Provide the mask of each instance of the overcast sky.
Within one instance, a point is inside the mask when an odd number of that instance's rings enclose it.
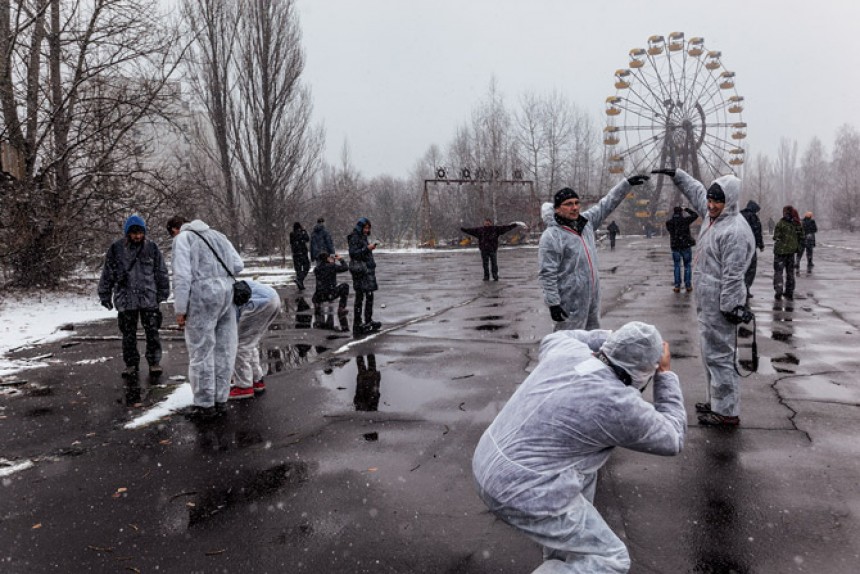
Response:
[[[557,90],[603,125],[605,97],[614,94],[614,70],[627,67],[629,49],[646,46],[648,36],[681,31],[689,37],[704,36],[706,49],[722,51],[724,67],[735,72],[737,92],[747,100],[742,119],[748,123],[747,159],[760,152],[775,156],[780,137],[796,138],[802,151],[815,134],[821,138],[829,154],[838,127],[848,122],[860,130],[860,41],[857,36],[860,8],[858,0],[725,0],[706,2],[667,0],[424,0],[297,0],[307,61],[303,80],[312,88],[315,117],[327,127],[327,161],[337,164],[345,139],[349,144],[353,163],[367,177],[385,173],[405,177],[432,143],[445,147],[485,94],[494,75],[510,109],[524,91],[542,94]]]

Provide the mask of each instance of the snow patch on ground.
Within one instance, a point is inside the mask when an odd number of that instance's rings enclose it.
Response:
[[[28,459],[20,462],[14,463],[3,458],[0,458],[0,478],[8,477],[17,472],[33,467],[34,463]]]
[[[123,428],[130,429],[137,429],[152,423],[172,414],[177,411],[193,404],[193,394],[189,383],[184,383],[178,387],[162,401],[140,416],[125,424]]]
[[[95,295],[45,293],[28,296],[5,296],[0,303],[0,376],[5,376],[25,369],[46,366],[46,363],[7,359],[5,355],[11,351],[63,339],[73,335],[74,331],[58,330],[62,325],[75,324],[116,317],[116,311],[109,311],[101,306]]]

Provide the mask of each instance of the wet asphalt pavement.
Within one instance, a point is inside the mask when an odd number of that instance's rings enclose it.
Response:
[[[178,414],[135,431],[122,427],[175,389],[171,376],[186,374],[187,362],[182,332],[163,330],[165,374],[157,381],[123,382],[118,331],[113,321],[77,326],[72,338],[17,354],[24,358],[52,353],[49,367],[19,373],[28,382],[12,394],[0,394],[0,457],[15,462],[33,461],[33,467],[0,478],[0,572],[122,572],[525,573],[541,563],[539,548],[488,513],[474,492],[469,461],[479,436],[534,365],[538,341],[552,329],[536,280],[536,247],[500,251],[501,281],[483,282],[477,251],[446,251],[430,254],[380,254],[375,318],[384,323],[378,335],[355,340],[350,332],[316,327],[309,307],[310,293],[283,288],[284,310],[263,342],[268,391],[260,398],[231,402],[226,417],[195,423]],[[759,371],[743,381],[741,429],[726,431],[697,427],[692,406],[705,397],[692,294],[672,293],[672,266],[667,239],[620,236],[615,252],[600,247],[604,328],[615,328],[633,319],[655,323],[672,346],[672,367],[681,377],[690,425],[684,452],[668,459],[617,449],[598,481],[596,505],[630,549],[634,572],[756,573],[813,572],[817,574],[857,572],[860,559],[860,356],[858,352],[860,253],[852,236],[820,233],[814,272],[799,274],[795,301],[773,301],[771,248],[760,254],[752,304],[758,327]],[[749,337],[741,337],[741,359],[749,358]]]

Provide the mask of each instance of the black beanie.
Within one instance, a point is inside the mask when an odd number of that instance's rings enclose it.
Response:
[[[725,194],[719,184],[713,183],[707,191],[706,198],[718,203],[725,203]]]
[[[679,215],[682,214],[683,209],[682,208],[681,206],[675,206],[674,209],[674,213]]]
[[[566,187],[555,193],[554,199],[554,208],[557,208],[565,201],[572,198],[579,198],[578,194],[571,188]]]

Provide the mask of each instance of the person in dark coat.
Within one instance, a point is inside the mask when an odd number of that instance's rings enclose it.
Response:
[[[784,297],[792,301],[795,286],[794,267],[797,254],[805,240],[803,228],[796,210],[792,205],[786,205],[783,209],[783,217],[776,225],[773,236],[774,242],[774,274],[773,283],[776,301]]]
[[[372,321],[374,297],[374,293],[378,288],[375,269],[376,265],[373,252],[379,243],[369,243],[368,237],[371,232],[371,221],[365,217],[360,217],[353,230],[347,237],[350,260],[349,268],[353,281],[353,289],[355,293],[353,327],[355,333],[360,334],[381,328],[381,322]]]
[[[762,235],[762,226],[757,214],[760,210],[759,205],[754,201],[750,200],[744,209],[740,212],[749,225],[753,233],[756,247],[761,251],[765,250]],[[746,287],[748,299],[752,297],[750,290],[755,278],[757,270],[757,255],[754,250],[750,265],[745,274],[744,280]]]
[[[310,252],[311,260],[317,261],[320,253],[325,252],[331,254],[335,253],[335,248],[330,234],[324,224],[324,218],[320,217],[313,229],[310,240]]]
[[[692,271],[691,265],[692,257],[692,247],[696,244],[690,233],[690,225],[698,218],[698,214],[690,208],[675,206],[672,218],[666,222],[666,227],[670,235],[670,248],[672,253],[674,269],[674,284],[673,291],[676,293],[680,292],[681,278],[681,265],[683,261],[684,273],[684,281],[686,292],[693,291],[691,279]]]
[[[337,274],[348,271],[348,266],[339,255],[333,255],[323,252],[319,256],[314,272],[316,279],[316,285],[314,294],[312,298],[315,314],[319,315],[321,304],[339,299],[338,315],[347,315],[347,310],[346,306],[349,293],[349,285],[345,283],[337,284]]]
[[[123,377],[137,377],[140,357],[137,347],[138,320],[144,329],[146,341],[145,357],[149,365],[150,376],[158,376],[163,372],[160,365],[162,350],[158,331],[162,323],[162,315],[159,305],[169,297],[169,281],[167,269],[159,248],[153,241],[146,239],[146,224],[139,215],[131,215],[124,224],[124,237],[114,242],[107,252],[98,287],[98,293],[101,304],[108,309],[116,308],[118,312],[118,322],[122,337],[123,360],[126,366]]]
[[[308,243],[310,240],[306,231],[299,222],[294,222],[293,229],[289,236],[291,250],[293,263],[296,274],[295,282],[299,290],[305,290],[304,281],[310,269],[310,261],[308,255]]]
[[[768,222],[767,220],[768,232],[771,236],[774,234],[775,223],[772,217],[769,217]]]
[[[498,281],[498,275],[497,254],[499,237],[519,226],[517,223],[511,223],[507,225],[498,226],[494,225],[492,220],[487,217],[481,227],[465,228],[461,228],[461,232],[477,237],[482,261],[484,275],[482,280],[487,281],[490,279],[490,271],[492,271],[492,276],[494,281]]]
[[[608,233],[610,241],[610,249],[611,251],[615,249],[616,236],[620,233],[620,229],[614,220],[610,222],[607,228]]]
[[[803,229],[805,238],[797,257],[796,267],[799,272],[801,262],[805,251],[807,258],[807,271],[809,272],[813,266],[813,251],[816,245],[815,236],[817,232],[817,225],[813,217],[813,213],[808,211],[801,222]]]

